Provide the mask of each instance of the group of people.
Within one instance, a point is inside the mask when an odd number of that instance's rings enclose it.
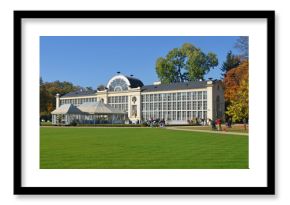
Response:
[[[145,122],[148,126],[153,127],[165,127],[165,120],[163,119],[155,119],[151,118],[151,119]]]
[[[215,119],[217,120],[213,120],[209,119],[209,122],[213,131],[214,130],[222,131],[222,120],[219,118]],[[229,118],[227,119],[226,119],[225,123],[226,127],[225,129],[233,127],[232,126],[232,120],[233,119]],[[243,122],[244,130],[247,130],[247,120],[245,119],[243,119]]]
[[[216,130],[221,131],[222,130],[221,123],[222,125],[222,120],[219,118],[215,119],[217,120],[213,120],[209,119],[209,120],[212,130]]]

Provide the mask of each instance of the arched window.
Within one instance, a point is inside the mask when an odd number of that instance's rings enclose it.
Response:
[[[128,90],[128,86],[126,82],[122,79],[121,78],[117,78],[113,80],[109,85],[108,90],[111,91],[119,92],[120,91]]]

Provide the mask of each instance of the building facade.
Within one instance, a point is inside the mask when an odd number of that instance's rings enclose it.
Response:
[[[95,91],[89,90],[81,90],[72,92],[62,96],[56,95],[56,102],[57,108],[62,105],[67,104],[71,104],[77,107],[84,103],[91,102],[96,102],[100,101],[118,110],[126,112],[129,120],[134,123],[143,122],[150,119],[164,119],[167,124],[186,124],[191,120],[195,118],[207,120],[210,119],[223,118],[225,105],[224,100],[224,93],[221,81],[215,80],[188,82],[165,84],[144,85],[142,81],[132,76],[126,76],[122,74],[117,74],[108,81],[107,85],[104,89]]]

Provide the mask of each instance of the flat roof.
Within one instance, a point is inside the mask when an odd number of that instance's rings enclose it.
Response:
[[[141,92],[143,93],[147,92],[162,91],[169,91],[182,90],[195,89],[199,89],[206,88],[207,86],[207,81],[192,81],[190,82],[182,82],[166,84],[152,85],[146,85],[141,87]],[[78,97],[93,96],[95,95],[96,96],[97,91],[95,90],[78,90],[66,94],[62,96],[61,97],[61,98],[72,97]],[[217,82],[216,80],[212,82],[214,83]]]
[[[191,82],[183,82],[166,84],[154,85],[146,85],[141,88],[142,91],[140,92],[148,92],[161,91],[165,91],[180,90],[195,89],[206,88],[207,86],[207,81],[195,81]]]

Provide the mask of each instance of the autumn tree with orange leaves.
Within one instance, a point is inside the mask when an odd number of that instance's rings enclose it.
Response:
[[[244,60],[239,66],[228,71],[225,75],[223,83],[224,83],[224,96],[227,104],[226,113],[229,117],[232,117],[233,121],[240,121],[244,119],[244,118],[248,118],[249,107],[248,102],[248,90],[249,82],[248,84],[249,76],[249,65],[248,60]]]

